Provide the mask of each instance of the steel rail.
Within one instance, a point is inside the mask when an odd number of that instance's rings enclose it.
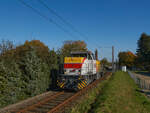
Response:
[[[28,111],[29,110],[36,108],[36,107],[45,103],[55,98],[60,95],[64,94],[64,91],[60,92],[59,92],[55,94],[50,96],[50,98],[44,99],[44,100],[30,106],[23,109],[16,113],[24,113]]]
[[[53,108],[48,112],[46,113],[53,113],[58,112],[61,108],[61,112],[63,107],[64,109],[67,104],[68,106],[68,103],[74,100],[81,95],[86,93],[89,89],[94,87],[101,81],[105,79],[106,79],[107,75],[108,76],[112,74],[109,72],[107,72],[104,77],[101,78],[97,80],[88,86],[83,89],[72,96],[64,101],[65,102],[60,103],[60,104]]]
[[[65,107],[66,109],[69,104],[70,103],[75,101],[79,98],[77,97],[81,97],[83,95],[92,88],[97,86],[97,84],[101,82],[101,81],[106,79],[107,77],[108,76],[112,74],[110,72],[106,72],[104,76],[97,80],[96,80],[92,83],[78,92],[74,94],[72,93],[64,92],[64,91],[56,93],[56,94],[48,96],[50,98],[43,99],[45,100],[39,101],[39,102],[32,105],[24,108],[17,112],[18,113],[27,113],[31,111],[34,112],[32,111],[37,111],[37,113],[39,112],[37,110],[41,109],[42,111],[42,107],[47,104],[49,107],[46,108],[48,109],[44,112],[51,113],[60,112],[65,111]]]

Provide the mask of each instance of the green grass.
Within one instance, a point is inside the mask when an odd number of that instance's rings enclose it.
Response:
[[[103,92],[101,95],[97,96],[95,103],[93,103],[92,107],[93,105],[92,113],[150,113],[150,102],[144,95],[139,92],[139,88],[136,86],[134,82],[127,73],[123,72],[116,72],[114,76],[111,79],[107,85],[105,85],[102,91]]]
[[[71,113],[87,113],[91,108],[92,110],[91,106],[92,108],[91,104],[92,106],[93,102],[95,102],[96,97],[97,97],[102,89],[108,82],[110,77],[107,78],[107,79],[103,81],[99,84],[98,83],[98,87],[96,88],[94,88],[85,95],[85,97],[81,98],[81,99],[77,105],[71,110]]]
[[[72,110],[71,113],[150,113],[150,102],[148,98],[139,92],[140,89],[137,86],[127,73],[119,71],[119,72],[114,73],[114,74],[111,78],[106,80],[99,84],[99,86],[91,91],[83,98],[80,101]]]

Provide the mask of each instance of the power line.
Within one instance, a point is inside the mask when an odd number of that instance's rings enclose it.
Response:
[[[43,14],[38,10],[34,8],[30,5],[25,2],[23,1],[25,0],[17,0],[27,7],[31,9],[40,16],[42,17],[49,22],[54,24],[55,25],[60,29],[72,37],[75,38],[74,35],[67,30],[65,29],[60,25],[54,21],[52,21],[54,20],[50,18]]]
[[[57,17],[65,24],[69,27],[75,32],[77,33],[82,37],[87,39],[87,37],[76,29],[73,25],[74,24],[72,24],[65,19],[61,16],[54,10],[51,8],[45,3],[41,0],[38,0],[39,4],[40,3],[49,10],[49,12],[53,14]]]
[[[31,5],[27,4],[24,0],[17,0],[20,2],[24,5],[32,10],[40,16],[49,22],[54,24],[55,25],[60,29],[66,33],[67,34],[69,34],[72,38],[76,39],[76,37],[74,37],[74,35],[69,31],[65,29],[59,24],[52,19],[47,16],[43,14],[41,13],[43,12],[41,12],[35,8],[34,9]],[[66,19],[64,19],[60,16],[54,11],[52,9],[52,12],[56,15],[57,15],[58,18],[62,18],[61,19],[64,23],[68,23],[66,24],[71,27],[72,25],[73,24],[71,24],[66,21],[64,20]],[[51,10],[50,9],[45,3],[43,4],[47,6],[47,9],[48,7],[50,12]],[[89,40],[87,38],[82,36],[84,39]],[[73,31],[77,30],[73,27],[72,28],[75,30]],[[41,0],[38,2],[42,3],[44,2],[41,2]],[[79,33],[80,33],[81,36],[81,33],[77,31]]]
[[[108,49],[113,47],[110,46],[105,46],[101,47],[103,46],[98,46],[98,48],[108,48]]]

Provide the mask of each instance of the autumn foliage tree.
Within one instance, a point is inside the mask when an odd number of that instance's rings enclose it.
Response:
[[[61,49],[61,52],[63,56],[69,56],[71,51],[87,51],[87,46],[85,42],[83,41],[77,40],[79,41],[65,41]]]
[[[39,58],[41,58],[42,61],[50,65],[50,58],[49,60],[50,53],[49,55],[50,50],[49,50],[48,46],[47,46],[42,42],[39,40],[34,40],[30,41],[26,41],[24,44],[17,47],[16,48],[16,52],[15,50],[16,54],[17,59],[18,58],[23,57],[25,53],[29,51],[33,48],[36,50],[36,53]]]
[[[119,58],[119,65],[122,66],[127,66],[129,68],[133,67],[135,64],[136,55],[131,52],[132,51],[128,51],[126,52],[120,52],[118,56]]]

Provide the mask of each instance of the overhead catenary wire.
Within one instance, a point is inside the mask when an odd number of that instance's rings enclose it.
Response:
[[[35,12],[37,14],[49,22],[55,25],[60,29],[66,33],[67,34],[71,36],[72,38],[77,39],[72,33],[73,32],[71,32],[67,30],[63,28],[65,27],[63,27],[59,24],[56,22],[51,18],[45,15],[41,12],[35,8],[34,9],[31,5],[27,4],[24,0],[17,0],[20,2],[25,6],[29,8]],[[84,38],[87,42],[88,38],[85,36],[83,36],[82,33],[76,30],[73,25],[68,22],[61,16],[56,13],[57,12],[53,10],[49,7],[43,2],[40,0],[38,0],[39,2],[43,4],[43,6],[47,7],[47,10],[48,8],[50,12],[54,14],[56,15],[54,16],[56,16],[64,22],[62,23],[68,24],[66,25],[70,26],[70,29],[71,27],[73,31],[79,34],[80,34],[80,38],[81,36],[81,34],[83,39]]]
[[[51,8],[42,0],[38,0],[38,2],[48,9],[48,11],[54,15],[58,18],[71,29],[73,30],[71,31],[73,31],[80,35],[80,37],[85,38],[87,40],[88,37],[87,37],[76,29],[73,25],[74,24],[72,24],[69,22],[64,18],[58,14],[55,10]]]
[[[49,22],[55,25],[64,32],[74,38],[75,38],[73,34],[67,30],[65,29],[60,25],[52,19],[47,16],[43,14],[38,10],[34,8],[30,5],[28,4],[23,0],[17,0],[25,6],[29,8],[35,12],[37,14]]]

